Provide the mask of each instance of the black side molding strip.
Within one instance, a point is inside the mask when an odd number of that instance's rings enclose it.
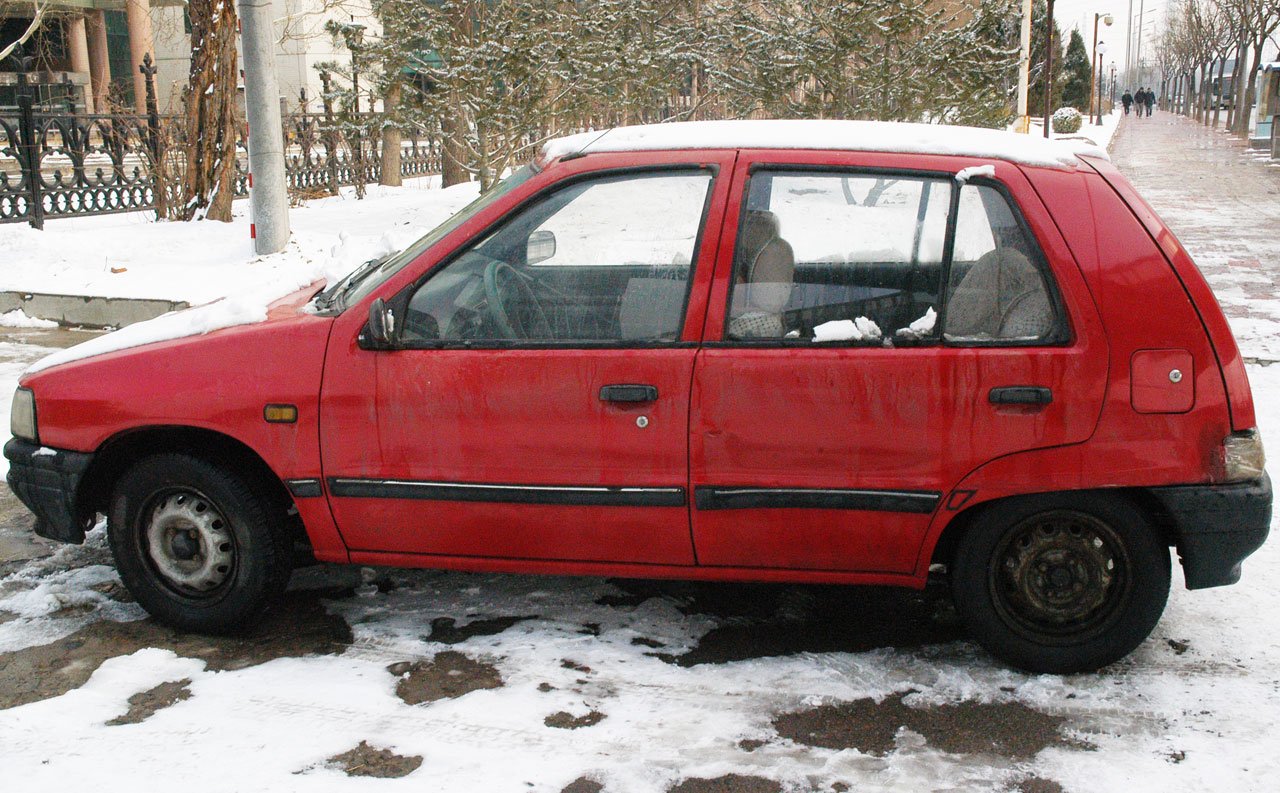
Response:
[[[941,497],[941,493],[929,491],[857,490],[710,486],[697,486],[695,490],[695,505],[700,510],[755,509],[766,508],[837,509],[872,511],[903,512],[923,514],[932,513]]]
[[[319,497],[323,494],[320,479],[289,479],[284,481],[287,488],[294,497],[301,498],[310,498]]]
[[[680,487],[624,487],[523,485],[458,483],[400,480],[329,478],[330,494],[336,497],[398,499],[589,506],[623,506],[682,507],[686,505],[685,489]]]

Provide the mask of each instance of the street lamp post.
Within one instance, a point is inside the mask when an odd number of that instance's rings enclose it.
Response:
[[[1093,45],[1093,56],[1091,63],[1090,85],[1091,89],[1090,102],[1090,110],[1091,114],[1097,90],[1097,62],[1099,54],[1098,25],[1100,19],[1106,26],[1111,26],[1113,22],[1112,14],[1094,13]],[[1101,52],[1105,53],[1106,48],[1103,42]]]
[[[1105,42],[1099,40],[1096,47],[1096,66],[1095,70],[1096,76],[1093,87],[1094,93],[1096,93],[1096,124],[1101,124],[1102,88],[1103,73],[1102,66],[1103,60],[1108,48]]]

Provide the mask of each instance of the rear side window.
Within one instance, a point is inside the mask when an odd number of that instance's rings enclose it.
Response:
[[[1025,343],[1047,340],[1054,336],[1058,324],[1054,297],[1042,254],[1018,219],[1006,198],[993,186],[967,183],[961,189],[958,202],[955,245],[948,277],[944,337],[949,342],[992,342]]]
[[[727,337],[734,340],[787,339],[876,343],[917,327],[925,336],[931,331],[941,287],[948,212],[953,185],[950,179],[808,172],[764,172],[752,176],[736,248]]]
[[[760,170],[751,177],[739,226],[725,339],[750,343],[835,343],[883,346],[945,343],[957,346],[1044,344],[1062,338],[1057,298],[1042,253],[1011,203],[999,188],[979,182],[961,183],[946,175]]]

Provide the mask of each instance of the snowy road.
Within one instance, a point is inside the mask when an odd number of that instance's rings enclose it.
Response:
[[[286,603],[254,635],[235,640],[178,635],[148,621],[118,585],[99,530],[84,547],[50,548],[26,539],[27,518],[8,496],[0,501],[0,776],[14,790],[64,790],[91,780],[98,791],[174,788],[186,791],[568,791],[575,793],[952,790],[1091,791],[1272,791],[1280,768],[1280,542],[1274,540],[1247,561],[1241,584],[1188,593],[1176,572],[1168,609],[1152,636],[1130,657],[1095,676],[1032,676],[1003,669],[961,636],[944,593],[810,587],[706,585],[332,568],[299,576]],[[1254,235],[1220,236],[1202,214],[1216,210],[1164,188],[1155,151],[1191,162],[1194,154],[1170,146],[1213,146],[1171,124],[1120,131],[1116,158],[1207,269],[1237,325],[1247,356],[1270,361],[1280,328],[1280,307],[1273,295],[1280,253]],[[1280,460],[1280,364],[1249,366],[1263,432]],[[0,378],[11,377],[44,343],[31,337],[0,353]],[[1271,279],[1268,288],[1235,288],[1261,271]],[[1247,170],[1236,185],[1266,184],[1269,177]],[[1213,169],[1211,164],[1189,165],[1186,177]],[[1207,159],[1227,161],[1221,150],[1205,149]]]

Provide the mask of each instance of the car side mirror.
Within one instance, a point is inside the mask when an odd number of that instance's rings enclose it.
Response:
[[[378,348],[387,348],[393,346],[398,340],[399,335],[394,310],[386,305],[382,298],[377,298],[370,307],[368,327],[368,333],[370,340],[376,344]]]
[[[527,239],[526,258],[526,264],[535,264],[550,259],[555,255],[557,248],[556,238],[553,232],[545,230],[538,230],[531,233]]]

